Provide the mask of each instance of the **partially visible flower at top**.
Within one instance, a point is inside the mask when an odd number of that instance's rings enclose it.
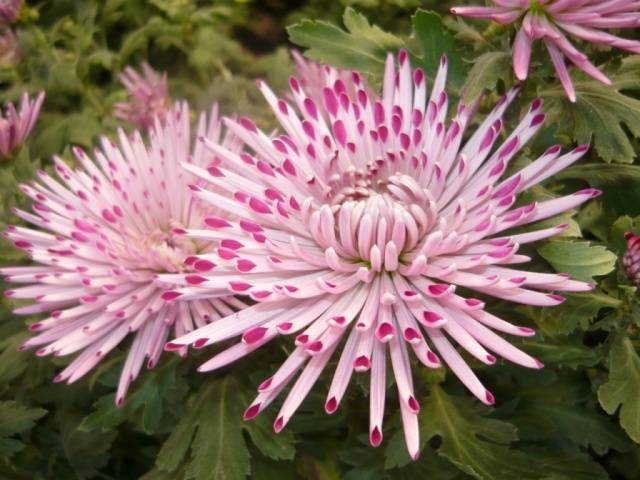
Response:
[[[156,117],[163,121],[166,115],[171,111],[172,101],[169,95],[166,71],[159,75],[146,61],[142,66],[142,75],[131,67],[127,67],[119,76],[120,80],[127,90],[130,98],[125,102],[119,102],[114,105],[114,115],[118,118],[129,122],[138,127],[146,129],[152,126]]]
[[[0,66],[13,66],[18,63],[22,54],[19,45],[18,40],[14,32],[10,29],[4,29],[4,31],[0,31]]]
[[[0,23],[9,24],[15,22],[19,14],[23,4],[23,0],[0,0]]]
[[[459,105],[450,118],[446,91],[447,59],[443,57],[429,95],[423,70],[411,70],[406,50],[399,53],[399,70],[390,54],[386,62],[382,98],[368,93],[362,77],[354,72],[348,84],[338,81],[323,90],[323,103],[316,103],[294,77],[290,80],[295,106],[276,96],[262,81],[257,83],[285,133],[269,139],[250,119],[227,120],[226,126],[246,144],[240,155],[214,142],[204,142],[222,161],[214,170],[185,165],[186,169],[214,187],[190,186],[195,196],[225,211],[225,215],[201,230],[187,229],[185,237],[219,243],[214,255],[195,256],[212,263],[196,274],[172,273],[158,279],[183,286],[166,293],[164,298],[185,301],[233,293],[249,295],[258,304],[169,342],[166,349],[201,348],[240,336],[240,342],[222,351],[201,366],[200,372],[221,368],[259,348],[277,336],[295,334],[295,348],[276,373],[258,386],[259,395],[245,412],[245,419],[254,418],[294,381],[273,425],[276,432],[284,429],[336,351],[341,351],[324,409],[330,414],[336,411],[353,374],[370,370],[370,443],[376,447],[381,443],[386,387],[386,355],[390,355],[408,451],[416,459],[420,447],[417,416],[420,406],[414,394],[409,351],[428,368],[440,368],[442,360],[482,403],[494,404],[494,396],[486,389],[453,345],[457,344],[484,364],[495,364],[497,355],[528,368],[542,368],[542,364],[494,332],[530,337],[534,330],[509,323],[486,311],[484,301],[469,296],[469,291],[527,305],[550,307],[564,302],[554,291],[587,291],[593,286],[570,279],[566,273],[536,273],[520,266],[531,259],[518,252],[521,246],[562,232],[568,225],[512,230],[568,211],[600,194],[598,190],[586,189],[567,196],[515,206],[518,195],[581,158],[589,147],[583,145],[563,155],[556,144],[520,171],[503,178],[513,157],[543,125],[542,101],[537,98],[512,132],[503,135],[503,114],[518,92],[513,88],[463,142],[477,105]]]
[[[121,373],[115,403],[121,404],[130,384],[138,375],[146,358],[148,368],[153,368],[159,359],[170,330],[182,335],[243,307],[243,303],[232,297],[168,304],[160,296],[170,287],[154,281],[159,273],[196,271],[208,263],[205,255],[214,248],[210,241],[190,239],[174,233],[184,228],[200,228],[217,209],[192,197],[186,185],[197,182],[197,177],[181,168],[180,161],[204,168],[216,163],[214,157],[199,139],[192,148],[188,107],[186,103],[176,106],[166,117],[164,123],[156,121],[146,146],[139,132],[129,135],[119,131],[119,147],[105,137],[91,159],[80,147],[72,150],[79,166],[74,170],[60,159],[55,157],[57,179],[41,171],[38,180],[20,187],[33,201],[33,213],[15,209],[16,215],[37,228],[9,226],[4,234],[17,247],[26,251],[35,265],[0,268],[8,282],[28,285],[5,291],[6,296],[13,299],[35,299],[36,303],[17,308],[14,313],[25,315],[47,313],[48,317],[31,325],[30,330],[39,334],[25,341],[21,349],[41,346],[35,354],[61,356],[81,352],[53,381],[73,383],[87,373],[130,334],[134,337]],[[200,115],[197,129],[198,137],[221,143],[233,151],[237,149],[230,136],[223,137],[215,106],[208,119],[206,114]]]
[[[625,233],[625,238],[627,241],[627,249],[623,256],[623,264],[626,270],[629,279],[640,289],[640,237],[631,232]]]
[[[565,58],[587,74],[606,84],[611,84],[611,80],[588,60],[587,56],[575,48],[564,33],[589,42],[607,45],[640,54],[640,41],[626,39],[601,31],[608,28],[640,28],[640,2],[632,0],[492,0],[493,6],[468,6],[451,8],[452,13],[468,17],[490,19],[502,24],[518,23],[519,27],[513,45],[513,69],[517,78],[523,80],[527,78],[533,39],[543,39],[561,83],[570,101],[576,102],[575,90],[565,63]]]
[[[330,65],[324,65],[305,58],[298,50],[292,50],[291,54],[295,61],[297,74],[296,76],[307,95],[317,103],[321,105],[323,97],[323,91],[325,87],[329,86],[333,87],[336,81],[340,81],[342,85],[350,86],[354,83],[351,80],[352,72],[345,70],[338,69]],[[352,91],[348,94],[352,95],[356,92]]]
[[[5,106],[4,111],[0,117],[0,158],[6,157],[16,148],[22,144],[35,125],[45,96],[45,92],[40,92],[35,99],[30,99],[27,93],[23,93],[18,111],[13,103],[9,103]]]

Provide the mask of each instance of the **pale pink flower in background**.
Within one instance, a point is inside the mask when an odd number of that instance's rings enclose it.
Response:
[[[464,6],[451,8],[452,13],[466,17],[490,19],[502,24],[517,24],[518,30],[513,45],[513,67],[516,77],[520,80],[527,79],[533,39],[543,39],[560,81],[568,97],[572,102],[576,102],[576,94],[565,61],[567,59],[585,73],[606,84],[611,84],[610,79],[589,61],[586,55],[576,49],[566,36],[568,35],[588,42],[606,45],[640,54],[640,41],[625,39],[601,30],[610,28],[631,29],[640,27],[640,3],[636,0],[492,0],[493,6]]]
[[[212,298],[168,305],[160,295],[170,287],[154,280],[159,273],[192,271],[197,255],[213,250],[211,242],[173,235],[173,229],[199,228],[216,209],[191,197],[187,185],[197,181],[196,177],[180,167],[181,161],[204,168],[215,162],[212,154],[197,140],[192,149],[188,106],[184,103],[175,107],[162,123],[156,121],[147,146],[138,132],[129,137],[120,130],[118,146],[105,137],[91,158],[79,148],[72,149],[78,166],[75,170],[58,158],[54,159],[57,179],[44,172],[39,172],[39,181],[20,187],[33,201],[33,213],[17,210],[15,214],[38,229],[10,225],[4,235],[17,247],[26,251],[34,265],[0,268],[8,282],[28,285],[5,291],[6,296],[13,299],[35,299],[36,303],[17,308],[14,313],[25,315],[45,313],[49,316],[29,327],[39,334],[27,340],[20,349],[40,347],[35,354],[61,356],[81,352],[53,381],[73,383],[87,373],[130,334],[133,338],[120,378],[115,402],[121,404],[131,382],[137,377],[145,360],[149,369],[157,364],[170,330],[182,335],[243,307],[243,303],[231,297]],[[197,135],[235,151],[239,143],[222,134],[216,106],[209,115],[201,114],[197,128]]]
[[[5,106],[4,111],[0,117],[0,158],[4,158],[23,143],[35,125],[45,96],[44,92],[40,92],[35,99],[30,99],[27,93],[24,93],[21,99],[20,104],[17,110],[13,103],[9,103]]]
[[[0,66],[15,66],[19,61],[22,54],[16,35],[11,29],[6,29],[0,33]]]
[[[488,405],[495,401],[453,345],[457,344],[486,365],[496,363],[496,354],[525,367],[540,368],[543,364],[510,344],[494,331],[520,336],[534,335],[530,328],[515,326],[486,311],[484,301],[468,296],[467,290],[517,303],[546,307],[562,304],[563,298],[549,291],[587,291],[592,285],[568,279],[567,274],[536,273],[518,266],[531,259],[518,252],[520,246],[557,234],[568,225],[506,233],[510,230],[568,211],[601,193],[591,188],[568,196],[514,207],[517,195],[579,159],[588,149],[583,145],[562,156],[557,144],[519,172],[502,179],[511,159],[543,125],[542,101],[537,99],[515,129],[495,149],[503,127],[501,118],[517,92],[511,89],[463,144],[463,137],[476,108],[461,105],[448,123],[448,97],[445,91],[447,60],[443,57],[429,96],[423,70],[412,71],[405,51],[400,52],[398,71],[391,56],[387,58],[382,98],[367,93],[362,77],[354,73],[349,84],[339,81],[324,89],[322,104],[313,100],[294,77],[290,81],[295,107],[276,96],[262,81],[257,83],[286,134],[269,138],[248,118],[225,121],[229,129],[247,144],[244,153],[236,153],[214,142],[204,141],[222,163],[209,170],[185,163],[185,168],[214,187],[190,186],[196,197],[227,212],[224,216],[207,222],[207,229],[186,229],[186,238],[219,243],[216,254],[196,255],[205,264],[195,273],[160,276],[165,282],[184,285],[162,295],[168,300],[190,301],[234,293],[248,296],[259,303],[169,342],[166,349],[200,348],[240,336],[241,341],[217,354],[198,369],[203,372],[220,368],[252,352],[279,335],[295,334],[295,347],[278,371],[259,386],[259,394],[244,414],[248,420],[266,408],[300,372],[278,414],[273,428],[279,433],[298,408],[337,349],[341,351],[325,405],[327,413],[335,412],[355,371],[370,371],[370,443],[380,445],[385,401],[387,353],[391,359],[408,450],[414,459],[419,454],[418,403],[414,395],[409,350],[428,368],[439,368],[442,360],[475,396]]]
[[[16,21],[21,9],[23,4],[23,0],[0,0],[0,23],[10,24]]]
[[[627,241],[627,249],[623,256],[623,263],[629,279],[640,289],[640,237],[631,232],[627,232],[624,237]]]
[[[114,105],[114,115],[118,118],[126,121],[138,127],[146,129],[153,125],[156,117],[163,121],[166,115],[171,111],[172,103],[168,90],[166,71],[159,75],[146,61],[142,66],[142,74],[131,67],[127,67],[119,77],[128,92],[129,100],[125,102],[119,102]]]

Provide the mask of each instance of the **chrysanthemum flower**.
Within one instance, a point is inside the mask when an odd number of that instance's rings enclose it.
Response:
[[[269,139],[250,119],[227,120],[228,128],[247,144],[241,155],[213,142],[204,142],[223,162],[214,168],[184,167],[213,186],[213,190],[192,184],[195,196],[226,211],[226,217],[210,218],[205,229],[187,229],[187,238],[220,243],[215,255],[195,256],[208,263],[196,273],[167,275],[164,281],[184,285],[163,295],[185,301],[232,293],[248,295],[259,303],[170,342],[166,348],[203,347],[239,336],[242,341],[211,358],[198,369],[207,372],[239,359],[276,337],[295,333],[295,349],[277,372],[260,385],[258,396],[244,414],[248,420],[266,408],[301,370],[274,423],[278,433],[293,415],[337,349],[341,351],[325,405],[328,414],[336,411],[354,371],[371,371],[370,398],[370,441],[375,447],[381,443],[386,381],[386,357],[389,353],[397,387],[408,450],[415,459],[419,451],[417,415],[420,407],[414,395],[409,350],[428,368],[441,367],[439,356],[476,397],[486,404],[494,404],[494,397],[482,384],[453,345],[457,344],[486,365],[496,363],[496,354],[525,367],[540,368],[542,363],[511,345],[494,331],[520,336],[533,335],[531,328],[515,326],[486,311],[484,301],[470,296],[473,292],[522,304],[551,307],[564,300],[552,291],[585,291],[592,286],[569,279],[566,274],[535,273],[519,267],[530,258],[518,252],[520,246],[560,233],[567,225],[511,233],[507,231],[565,212],[600,194],[593,188],[560,198],[514,207],[517,195],[579,159],[588,148],[583,145],[562,156],[557,145],[516,174],[502,178],[510,161],[543,124],[542,102],[536,99],[518,126],[500,143],[503,113],[516,95],[515,89],[508,93],[464,143],[463,138],[476,107],[459,106],[447,128],[448,97],[445,91],[447,60],[443,57],[429,97],[423,70],[411,71],[406,52],[400,52],[398,72],[391,56],[387,59],[382,98],[369,95],[358,73],[353,75],[349,86],[339,80],[324,90],[322,105],[312,100],[294,77],[290,82],[296,107],[276,97],[262,81],[258,85],[287,134]]]
[[[625,238],[627,241],[627,249],[623,256],[623,264],[630,280],[640,289],[640,237],[631,232],[625,233]]]
[[[330,65],[324,65],[305,58],[298,50],[292,50],[291,54],[296,64],[297,77],[301,86],[307,95],[317,103],[322,103],[324,88],[328,85],[332,85],[338,80],[342,81],[345,86],[351,85],[350,72],[338,69]]]
[[[40,92],[34,100],[30,99],[27,93],[23,93],[18,111],[13,103],[8,103],[5,107],[4,112],[0,117],[0,158],[4,158],[13,150],[22,144],[35,125],[45,96],[44,92]]]
[[[165,117],[171,110],[172,103],[168,90],[166,71],[159,75],[146,61],[142,66],[142,75],[131,67],[127,67],[119,77],[122,83],[128,91],[129,101],[125,102],[119,102],[114,105],[114,115],[138,127],[146,129],[153,125],[156,117],[163,121]]]
[[[513,68],[517,78],[523,81],[527,77],[533,39],[543,39],[555,69],[569,99],[575,103],[576,95],[565,61],[566,58],[585,73],[606,84],[611,84],[610,80],[588,60],[587,56],[576,49],[569,40],[566,34],[588,42],[607,45],[635,53],[640,53],[640,42],[616,36],[601,30],[611,28],[640,28],[640,5],[637,1],[625,0],[492,0],[495,6],[487,7],[481,6],[455,7],[450,10],[455,14],[475,18],[487,18],[502,24],[518,23],[519,29],[513,44]]]
[[[0,23],[10,24],[16,21],[21,9],[23,4],[23,0],[0,0]]]
[[[180,161],[207,168],[215,159],[199,141],[191,148],[188,106],[177,105],[163,124],[157,121],[146,147],[139,133],[129,136],[119,131],[119,147],[104,137],[93,159],[78,148],[73,149],[79,168],[73,169],[58,158],[54,159],[58,180],[44,172],[39,172],[39,181],[20,187],[33,201],[33,213],[18,210],[14,213],[38,229],[10,225],[5,234],[17,247],[26,251],[35,265],[0,269],[9,282],[29,285],[5,291],[6,296],[15,299],[35,299],[37,303],[17,308],[14,313],[26,315],[48,313],[48,317],[30,326],[31,331],[40,333],[25,342],[21,349],[38,347],[37,356],[52,354],[59,356],[82,352],[53,381],[73,383],[87,373],[129,334],[134,337],[121,374],[115,402],[121,403],[130,384],[137,376],[146,358],[149,369],[158,362],[170,330],[181,335],[233,311],[231,307],[244,307],[242,303],[229,296],[168,305],[160,296],[169,287],[154,280],[159,273],[191,271],[200,262],[193,255],[210,251],[210,242],[173,235],[175,229],[198,227],[215,209],[189,196],[188,183],[197,182],[196,177],[180,168]],[[233,140],[222,140],[220,122],[215,107],[209,118],[204,114],[199,118],[198,135],[235,151]]]

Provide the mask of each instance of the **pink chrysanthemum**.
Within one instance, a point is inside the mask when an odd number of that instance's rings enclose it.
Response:
[[[163,121],[165,117],[171,110],[171,100],[168,90],[166,71],[159,75],[146,61],[142,66],[142,75],[131,67],[127,67],[119,77],[122,83],[128,91],[129,101],[125,102],[119,102],[114,105],[114,115],[118,118],[129,122],[138,127],[146,129],[153,125],[156,117]]]
[[[233,311],[231,307],[244,307],[242,303],[230,297],[166,305],[160,294],[169,287],[154,280],[159,273],[191,271],[196,258],[192,256],[210,251],[211,242],[174,235],[173,230],[197,227],[215,209],[196,200],[189,193],[187,185],[198,179],[180,168],[180,161],[206,168],[215,159],[199,141],[191,148],[188,106],[177,105],[162,125],[158,120],[150,133],[149,146],[145,146],[139,132],[130,137],[119,131],[119,147],[106,138],[102,138],[102,148],[95,151],[94,161],[78,147],[73,150],[79,166],[75,170],[56,157],[55,168],[59,181],[40,171],[40,181],[20,187],[33,201],[33,213],[17,210],[15,214],[39,229],[9,226],[5,234],[17,247],[26,251],[36,265],[0,269],[9,282],[30,285],[5,291],[6,296],[15,299],[35,299],[37,303],[15,309],[16,314],[49,313],[48,318],[31,325],[29,329],[40,334],[26,341],[20,349],[43,346],[35,353],[40,356],[51,354],[60,356],[82,351],[53,381],[72,383],[88,372],[129,334],[134,336],[120,379],[115,402],[121,403],[131,382],[136,378],[146,357],[150,369],[158,362],[170,329],[181,335]],[[224,144],[233,152],[239,143],[221,139],[221,126],[215,106],[208,120],[205,114],[199,116],[198,136]]]
[[[23,0],[0,0],[0,23],[10,24],[16,21],[21,9],[23,4]]]
[[[630,280],[640,289],[640,237],[631,232],[627,232],[624,237],[627,241],[627,249],[623,256],[623,264]]]
[[[346,86],[351,85],[351,73],[345,70],[337,69],[329,65],[324,65],[307,59],[296,50],[292,50],[291,54],[294,59],[296,65],[297,77],[306,94],[317,103],[322,102],[324,88],[328,85],[332,85],[339,79]]]
[[[44,92],[40,92],[34,100],[30,99],[27,93],[23,94],[18,111],[15,107],[13,103],[8,103],[5,108],[4,114],[0,116],[0,158],[6,157],[13,150],[22,144],[33,128],[37,120],[45,96]]]
[[[513,44],[513,67],[516,77],[521,80],[527,79],[532,43],[533,39],[543,39],[555,69],[568,97],[572,102],[576,102],[576,94],[565,61],[567,59],[582,71],[603,83],[610,84],[610,80],[570,43],[565,33],[588,42],[607,45],[640,54],[640,42],[622,38],[600,30],[610,28],[640,28],[640,3],[632,0],[493,0],[495,6],[489,7],[479,6],[455,7],[450,10],[455,14],[475,18],[487,18],[502,24],[518,23],[520,26]]]
[[[448,97],[444,90],[448,63],[444,56],[429,97],[423,71],[412,72],[405,51],[399,53],[399,72],[391,56],[387,59],[382,98],[369,95],[357,73],[349,86],[339,80],[323,91],[322,105],[310,98],[294,77],[290,82],[297,109],[275,95],[262,81],[258,85],[287,134],[270,139],[248,119],[226,120],[227,127],[247,144],[241,155],[213,142],[205,143],[223,162],[208,170],[185,164],[186,169],[215,187],[214,191],[192,184],[195,196],[226,211],[229,216],[209,221],[207,230],[187,230],[187,237],[220,243],[215,254],[198,257],[212,263],[195,274],[166,275],[165,281],[183,286],[164,295],[168,299],[193,300],[231,293],[248,295],[259,303],[172,341],[166,348],[203,347],[241,335],[241,342],[216,355],[198,369],[203,372],[222,367],[259,348],[279,334],[296,334],[294,351],[275,374],[259,386],[259,394],[244,415],[248,420],[267,407],[301,369],[273,425],[278,432],[286,425],[340,345],[341,353],[326,400],[326,412],[333,413],[342,399],[353,372],[371,370],[370,441],[375,447],[381,443],[386,381],[386,353],[390,354],[408,450],[415,459],[419,451],[417,414],[420,408],[414,393],[408,349],[429,369],[442,366],[436,351],[459,379],[485,404],[494,404],[494,396],[484,387],[454,347],[454,342],[485,364],[494,364],[497,355],[529,368],[540,368],[542,363],[511,345],[492,330],[519,336],[533,335],[531,328],[514,326],[486,311],[482,300],[467,296],[472,292],[524,304],[548,307],[561,303],[563,298],[547,291],[585,291],[592,287],[562,274],[537,273],[516,267],[530,259],[518,252],[520,246],[561,232],[567,225],[518,233],[503,232],[565,212],[600,194],[592,188],[561,198],[514,207],[517,194],[542,181],[579,159],[588,148],[581,146],[563,156],[555,145],[517,174],[501,179],[511,159],[543,124],[542,102],[537,99],[512,133],[494,150],[502,129],[502,115],[517,93],[510,90],[464,144],[462,139],[476,107],[460,106],[447,128]]]

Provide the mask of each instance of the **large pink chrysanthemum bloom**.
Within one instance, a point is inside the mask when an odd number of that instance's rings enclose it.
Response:
[[[137,376],[146,358],[149,369],[157,364],[171,328],[179,336],[231,312],[245,305],[230,296],[168,305],[160,296],[169,287],[154,280],[159,273],[191,271],[195,256],[211,250],[211,242],[173,235],[172,230],[182,228],[196,228],[216,209],[194,199],[186,186],[198,179],[180,167],[180,161],[204,168],[215,159],[200,141],[191,147],[188,106],[184,104],[175,107],[162,124],[157,120],[146,147],[139,133],[129,136],[119,131],[119,147],[105,137],[93,160],[79,148],[73,149],[79,168],[73,169],[59,159],[54,160],[58,180],[44,172],[39,173],[39,181],[20,187],[33,201],[33,214],[16,209],[15,214],[38,229],[10,225],[4,235],[19,248],[25,250],[36,265],[0,268],[0,272],[9,282],[29,285],[5,291],[7,297],[15,299],[35,299],[36,303],[15,309],[15,313],[25,315],[48,313],[48,317],[30,326],[31,331],[40,333],[25,342],[21,349],[40,347],[35,354],[60,356],[81,352],[53,381],[74,382],[91,370],[102,358],[130,334],[134,336],[120,379],[115,401],[120,405],[130,384]],[[224,145],[234,151],[239,142],[222,139],[220,123],[215,106],[209,117],[200,115],[197,131],[199,136]]]
[[[141,128],[147,129],[153,125],[156,117],[163,121],[165,117],[171,110],[172,103],[168,90],[166,71],[159,75],[146,61],[142,66],[142,75],[131,67],[127,67],[119,77],[128,92],[129,100],[125,102],[119,102],[114,105],[114,116]]]
[[[12,151],[23,143],[35,125],[45,96],[44,92],[40,92],[35,99],[30,99],[27,93],[23,94],[18,110],[16,108],[13,103],[8,103],[2,115],[0,115],[0,158],[6,157]]]
[[[204,142],[223,162],[209,170],[186,164],[185,168],[214,187],[190,186],[196,197],[228,212],[226,217],[210,218],[205,229],[187,230],[186,237],[219,243],[216,253],[198,256],[204,264],[197,273],[166,275],[165,281],[184,286],[164,294],[164,298],[188,301],[232,293],[248,295],[259,303],[170,342],[166,348],[203,347],[241,335],[241,341],[210,359],[198,369],[207,372],[239,359],[281,334],[295,334],[295,349],[278,371],[260,385],[258,396],[244,414],[248,420],[267,407],[301,370],[278,415],[273,428],[279,432],[293,415],[337,349],[342,349],[324,409],[332,414],[342,399],[353,372],[371,370],[370,441],[375,447],[381,443],[386,381],[386,354],[390,354],[408,450],[415,459],[419,451],[417,414],[420,407],[414,395],[409,350],[429,369],[442,366],[438,354],[469,390],[487,405],[495,401],[453,345],[457,344],[483,363],[494,364],[496,354],[529,368],[541,368],[540,362],[510,344],[493,330],[519,336],[533,335],[531,328],[515,326],[487,312],[483,301],[468,295],[472,292],[524,304],[547,307],[561,303],[563,298],[549,291],[586,291],[592,286],[569,279],[566,274],[535,273],[518,267],[530,258],[517,252],[520,246],[560,233],[567,225],[512,233],[504,232],[565,212],[600,194],[591,188],[565,197],[514,207],[517,195],[579,159],[588,148],[581,146],[563,156],[556,145],[518,173],[501,178],[513,157],[543,124],[542,101],[536,100],[515,130],[495,149],[503,126],[501,116],[516,94],[515,88],[506,95],[463,145],[462,138],[476,108],[460,106],[447,128],[448,97],[444,89],[448,62],[443,58],[429,97],[423,70],[411,71],[406,52],[400,52],[398,72],[391,56],[387,59],[382,98],[369,95],[357,73],[348,87],[341,80],[324,90],[322,105],[312,100],[294,77],[290,81],[297,108],[276,97],[262,81],[258,85],[287,134],[269,139],[250,119],[227,120],[228,128],[246,143],[245,152],[237,154],[214,142]]]
[[[10,24],[16,21],[21,9],[23,4],[23,0],[0,0],[0,23]]]
[[[577,50],[568,39],[565,33],[585,41],[607,45],[640,54],[640,41],[621,38],[600,30],[610,28],[640,28],[640,2],[631,0],[493,0],[495,6],[487,7],[481,6],[455,7],[450,10],[455,14],[475,18],[487,18],[502,24],[518,23],[520,26],[513,44],[513,67],[516,77],[521,80],[527,79],[532,43],[533,39],[543,39],[561,83],[571,101],[576,102],[576,94],[565,61],[567,59],[584,72],[603,83],[610,84],[610,80],[587,59],[586,55]]]

